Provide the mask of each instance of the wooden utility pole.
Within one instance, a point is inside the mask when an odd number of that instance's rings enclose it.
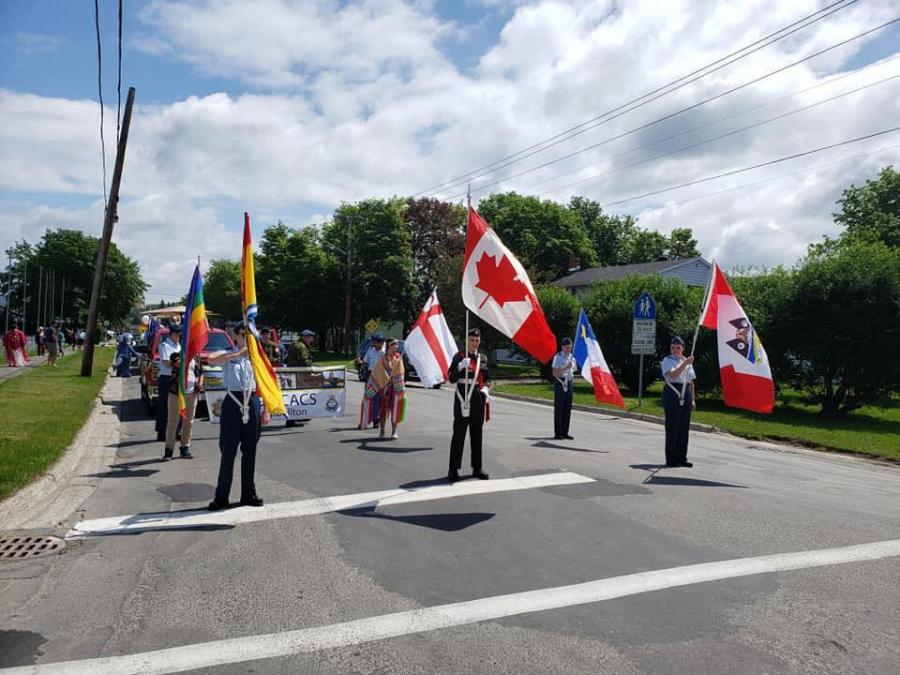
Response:
[[[106,211],[103,232],[99,247],[94,277],[86,331],[81,370],[81,376],[90,377],[92,373],[94,346],[100,300],[107,257],[117,216],[118,197],[124,162],[125,152],[129,131],[135,95],[135,87],[130,87],[128,92],[112,181],[108,205]]]

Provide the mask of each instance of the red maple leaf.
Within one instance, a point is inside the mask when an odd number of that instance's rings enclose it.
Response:
[[[499,264],[496,264],[496,258],[483,252],[481,258],[476,262],[476,266],[479,280],[476,287],[489,294],[479,306],[479,310],[483,306],[489,297],[494,299],[501,308],[506,302],[526,300],[528,296],[528,288],[523,282],[517,279],[517,271],[506,256],[500,258]]]

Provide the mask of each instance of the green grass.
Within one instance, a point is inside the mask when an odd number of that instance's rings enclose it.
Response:
[[[57,369],[42,365],[21,375],[0,383],[0,500],[28,483],[47,469],[71,443],[83,425],[105,379],[114,350],[100,347],[95,352],[95,365],[91,379],[80,377],[81,352],[67,354],[60,360]]]
[[[352,363],[354,359],[355,355],[350,354],[346,354],[326,352],[312,352],[314,366],[345,366],[352,367]]]
[[[692,417],[693,421],[714,426],[736,435],[752,439],[766,439],[791,442],[811,447],[858,453],[900,461],[900,400],[896,397],[882,402],[883,406],[866,406],[841,419],[824,418],[818,412],[819,406],[808,404],[800,393],[788,390],[780,392],[775,410],[770,416],[726,407],[719,399],[701,398]],[[658,382],[651,387],[641,406],[637,408],[637,397],[624,396],[628,410],[663,417],[661,398],[662,384]],[[535,384],[498,384],[494,391],[553,400],[553,388],[550,383]],[[588,383],[575,382],[574,399],[575,404],[609,407],[597,403]]]
[[[491,367],[491,378],[517,378],[540,377],[540,370],[538,366],[531,364],[513,364],[499,363]]]

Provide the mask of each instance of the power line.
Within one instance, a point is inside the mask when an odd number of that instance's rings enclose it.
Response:
[[[825,48],[798,60],[724,91],[683,108],[633,128],[616,136],[611,137],[579,151],[562,157],[535,168],[542,168],[557,161],[561,161],[581,152],[598,147],[614,140],[620,139],[702,106],[771,77],[851,42],[900,21],[900,16],[889,21]],[[530,156],[530,154],[496,168],[498,170]],[[457,199],[462,195],[455,195],[448,200],[451,201]],[[480,191],[484,188],[476,188],[475,192]],[[537,154],[540,150],[531,154]]]
[[[822,100],[769,118],[719,135],[711,138],[699,141],[662,153],[641,160],[612,170],[606,173],[589,177],[547,190],[540,192],[538,196],[562,190],[610,176],[625,170],[636,167],[651,161],[671,156],[681,152],[714,142],[794,115],[859,92],[877,85],[900,78],[900,73],[830,97]]]
[[[602,208],[623,204],[640,199],[691,186],[733,175],[803,157],[827,150],[847,145],[898,131],[900,126],[898,126],[862,136],[838,142],[817,148],[793,154],[747,167],[736,169],[669,187],[656,190],[603,204]]]
[[[105,209],[109,208],[106,187],[107,181],[104,130],[104,108],[102,92],[102,58],[99,11],[99,0],[94,0],[95,8],[95,28],[97,48],[98,80],[98,93],[100,109],[100,133],[102,164],[103,193]]]
[[[609,121],[662,97],[760,50],[855,3],[858,0],[839,0],[778,30],[679,78],[581,123],[519,151],[440,184],[413,194],[414,197],[423,194],[450,187],[477,178],[479,173],[546,144],[555,145],[554,141],[562,142],[587,131],[594,126],[587,126],[607,116],[615,115],[604,121]],[[633,105],[628,111],[623,109]]]
[[[818,83],[754,106],[736,112],[697,126],[679,132],[658,140],[634,148],[607,159],[617,159],[633,153],[674,139],[704,129],[714,126],[726,121],[772,105],[810,91],[835,84],[850,77],[859,76],[858,71],[850,71],[844,74]],[[532,183],[528,188],[534,188],[559,179],[563,177],[577,173],[597,163],[593,162],[548,178]],[[882,61],[882,65],[900,59],[900,52]],[[505,179],[510,180],[528,172],[522,172]],[[592,145],[582,150],[587,151],[595,147]]]

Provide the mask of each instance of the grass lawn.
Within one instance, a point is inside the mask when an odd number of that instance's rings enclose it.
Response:
[[[352,363],[356,355],[325,352],[312,352],[314,366],[346,366],[352,369],[353,367]]]
[[[500,363],[491,366],[491,378],[521,378],[540,377],[540,370],[538,366],[533,364],[515,364]]]
[[[770,416],[725,407],[720,399],[699,399],[698,408],[692,417],[693,421],[708,424],[742,437],[794,442],[805,446],[860,453],[900,461],[900,398],[883,401],[883,406],[866,406],[843,419],[827,419],[818,414],[819,407],[807,404],[800,393],[788,390],[779,394],[776,408]],[[661,401],[662,382],[653,384],[639,409],[636,397],[624,396],[628,409],[645,414],[663,416]],[[535,384],[498,384],[495,391],[547,399],[553,399],[553,386],[548,383]],[[576,404],[606,407],[596,402],[591,387],[586,383],[575,381],[574,400]]]
[[[0,500],[27,484],[50,466],[70,444],[83,425],[94,401],[106,378],[108,365],[112,360],[114,349],[99,347],[95,351],[95,365],[90,379],[80,377],[81,352],[69,353],[60,359],[58,368],[40,366],[23,374],[0,383]]]

